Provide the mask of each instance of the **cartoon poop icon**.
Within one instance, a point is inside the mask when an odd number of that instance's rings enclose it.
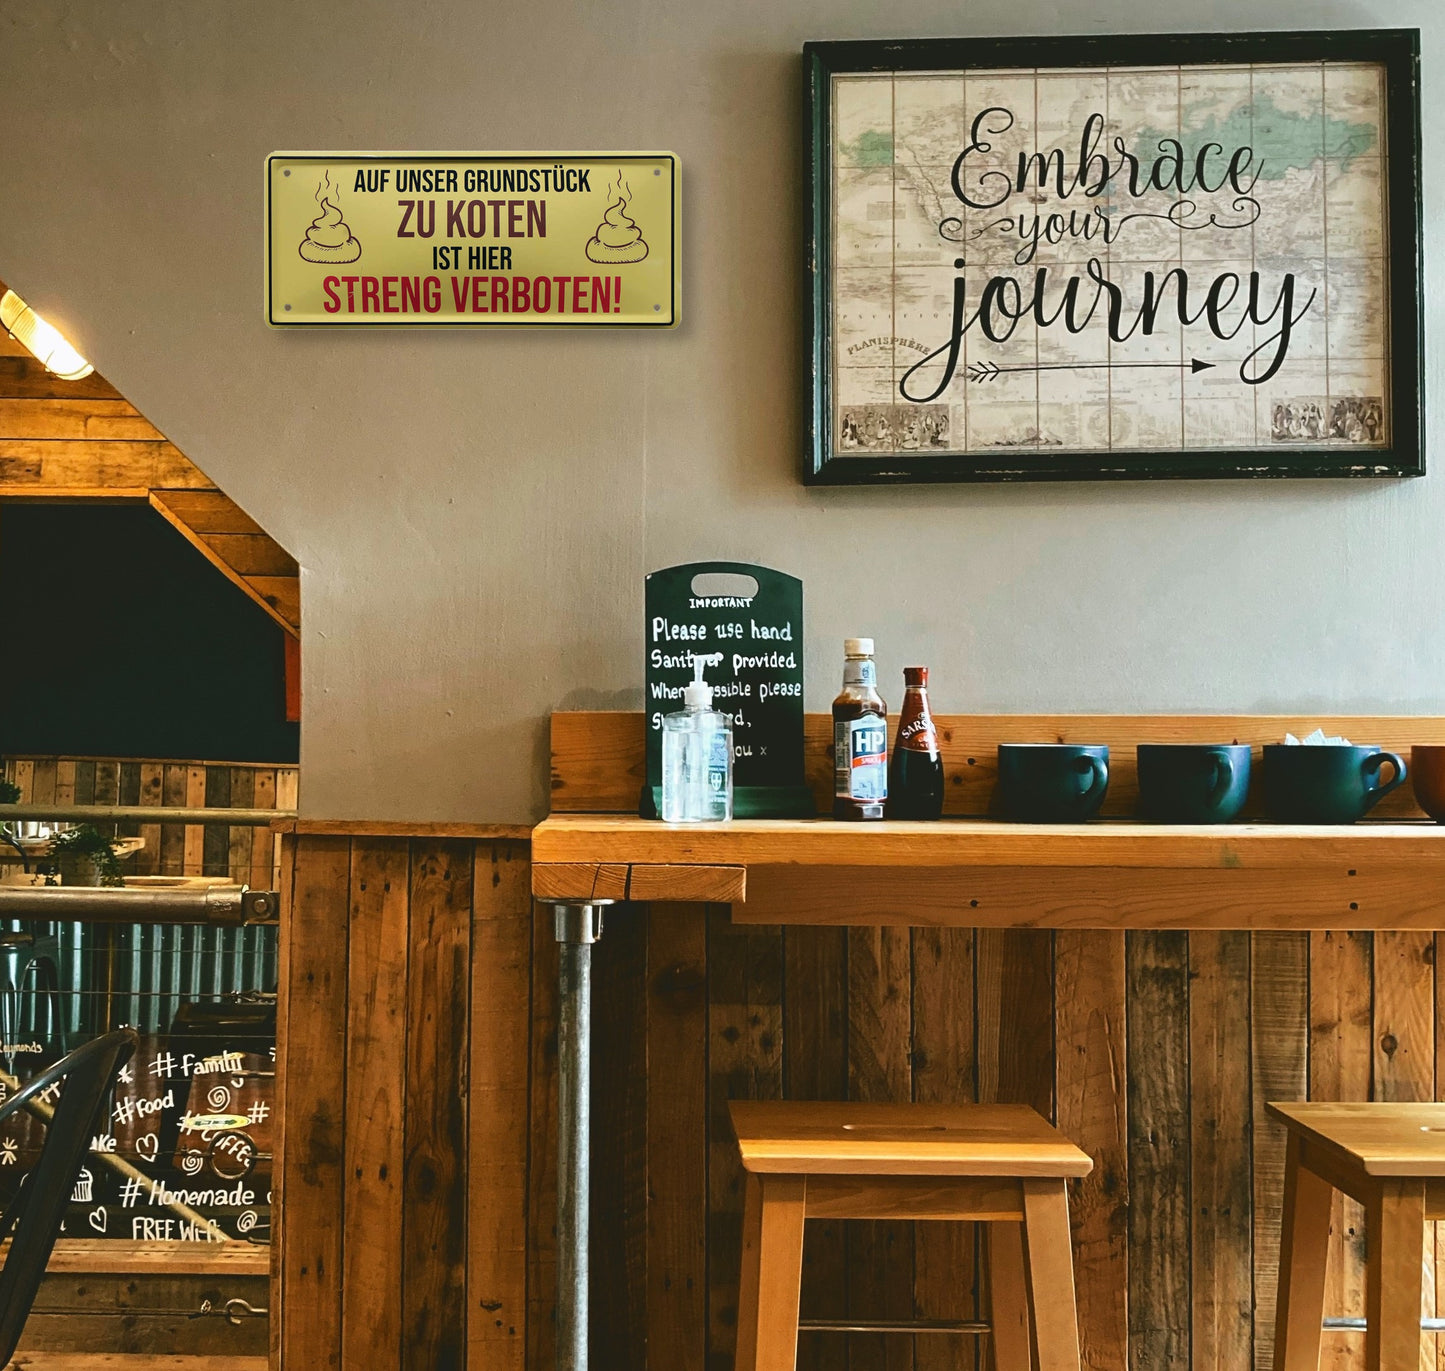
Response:
[[[299,254],[305,261],[321,264],[343,264],[357,261],[361,254],[361,244],[352,234],[337,204],[337,188],[330,182],[328,170],[314,197],[321,204],[322,212],[310,225],[298,249]]]
[[[615,195],[595,233],[586,246],[585,252],[590,261],[600,264],[630,264],[640,262],[648,256],[649,248],[635,222],[628,216],[626,209],[630,201],[630,192],[620,172],[615,187],[609,182],[608,192],[609,198]]]

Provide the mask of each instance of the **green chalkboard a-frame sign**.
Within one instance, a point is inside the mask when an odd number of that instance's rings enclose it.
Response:
[[[733,716],[734,760],[734,814],[741,818],[813,817],[816,806],[804,772],[803,646],[802,583],[798,578],[758,565],[711,560],[653,571],[646,579],[645,672],[647,777],[639,806],[642,817],[658,818],[662,775],[661,722],[664,715],[682,708],[682,689],[693,677],[695,655],[707,660],[705,679],[714,687],[713,708]]]
[[[1422,378],[1420,34],[1407,29],[823,42],[806,44],[809,384],[804,478],[809,484],[1233,477],[1395,477],[1424,475]]]

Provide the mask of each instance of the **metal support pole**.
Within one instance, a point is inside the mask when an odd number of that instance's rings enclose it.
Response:
[[[559,945],[558,1099],[557,1371],[588,1371],[588,1285],[590,1130],[591,946],[601,937],[604,899],[582,903],[554,903],[554,932]]]

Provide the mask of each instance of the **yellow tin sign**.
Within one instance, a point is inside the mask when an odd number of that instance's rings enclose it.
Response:
[[[266,160],[266,320],[272,326],[673,326],[679,320],[679,181],[677,157],[669,153],[277,153]]]

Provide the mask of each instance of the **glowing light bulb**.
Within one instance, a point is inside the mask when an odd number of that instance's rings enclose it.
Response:
[[[65,338],[57,329],[42,318],[13,291],[7,289],[0,299],[0,323],[9,333],[53,374],[65,380],[78,380],[92,373],[94,368]]]

